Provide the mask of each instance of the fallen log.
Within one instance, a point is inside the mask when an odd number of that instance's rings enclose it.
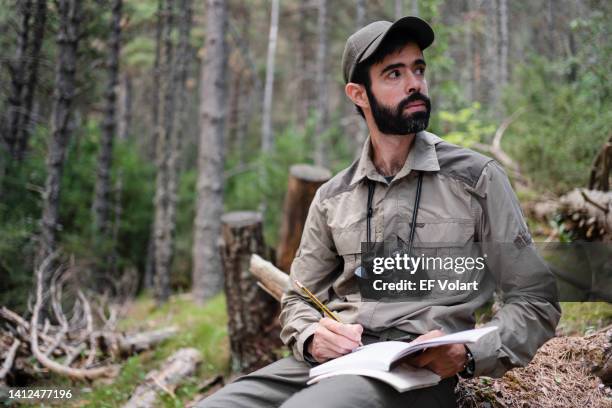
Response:
[[[145,377],[145,382],[138,386],[133,393],[130,399],[124,406],[124,408],[146,408],[155,406],[159,393],[165,393],[175,398],[174,391],[179,384],[186,378],[194,374],[198,364],[202,361],[202,356],[200,352],[193,348],[184,348],[178,350],[170,357],[166,361],[160,369],[151,372]]]
[[[256,254],[252,254],[250,262],[250,271],[258,280],[257,284],[278,301],[280,302],[282,296],[289,284],[289,276],[279,269],[275,267],[272,263],[265,260]]]

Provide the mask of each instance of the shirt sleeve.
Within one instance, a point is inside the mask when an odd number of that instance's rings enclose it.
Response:
[[[486,375],[499,378],[512,367],[528,365],[540,346],[553,336],[561,314],[555,280],[547,265],[537,252],[530,235],[517,198],[503,169],[495,162],[490,162],[483,171],[474,189],[474,193],[481,209],[477,230],[486,259],[488,272],[494,277],[502,306],[486,326],[498,326],[499,330],[484,337],[478,343],[468,346],[475,359],[475,375]]]
[[[323,315],[309,301],[294,284],[294,280],[298,280],[311,291],[324,303],[329,302],[329,295],[335,271],[342,266],[342,259],[337,254],[330,228],[327,224],[325,211],[321,201],[320,188],[316,194],[311,204],[304,228],[299,248],[291,267],[290,276],[290,285],[281,300],[281,308],[280,321],[282,328],[280,335],[283,342],[291,348],[296,359],[304,362],[304,346],[308,338],[313,335],[317,324]]]

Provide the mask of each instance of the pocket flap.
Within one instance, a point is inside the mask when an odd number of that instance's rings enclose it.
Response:
[[[361,243],[365,241],[365,231],[361,231],[358,229],[332,229],[332,233],[337,252],[342,256],[350,254],[357,254],[361,253]]]
[[[441,220],[434,222],[417,223],[414,246],[421,248],[461,247],[465,246],[468,242],[472,240],[474,235],[474,221],[469,219],[461,220],[454,219],[450,220]],[[409,229],[403,231],[399,234],[400,238],[407,244],[409,240]]]

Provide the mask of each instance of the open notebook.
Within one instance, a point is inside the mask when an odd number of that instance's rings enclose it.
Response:
[[[468,330],[417,342],[415,341],[409,343],[398,341],[390,341],[375,343],[360,347],[351,353],[329,361],[311,369],[309,374],[310,378],[308,384],[315,383],[326,378],[342,375],[360,375],[374,378],[386,382],[400,392],[432,386],[438,383],[441,379],[438,375],[426,369],[416,368],[401,364],[394,367],[394,363],[405,357],[425,349],[442,345],[453,344],[470,344],[474,343],[487,334],[498,329],[495,325],[490,327]]]

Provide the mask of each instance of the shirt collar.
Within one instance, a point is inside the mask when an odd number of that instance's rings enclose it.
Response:
[[[425,131],[416,133],[413,145],[403,166],[393,179],[397,179],[407,176],[412,170],[425,171],[439,171],[440,169],[435,147],[442,139],[435,135]],[[352,185],[360,181],[365,177],[377,181],[386,182],[383,176],[379,174],[374,165],[371,158],[372,146],[369,135],[364,144],[358,163],[357,169],[350,183]]]

